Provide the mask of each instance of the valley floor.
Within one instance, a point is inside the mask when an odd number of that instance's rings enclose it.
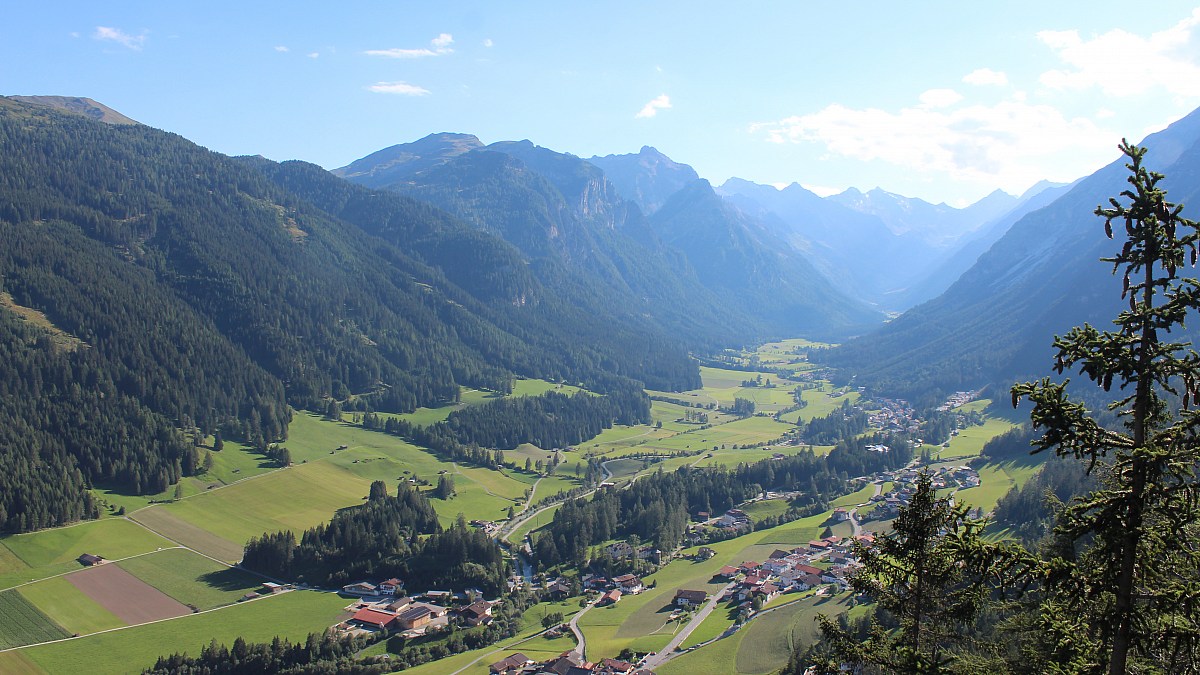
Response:
[[[285,468],[228,441],[205,474],[183,480],[179,496],[137,497],[96,490],[109,508],[102,519],[57,529],[0,538],[0,672],[73,672],[84,662],[92,673],[119,673],[151,666],[157,657],[181,650],[194,654],[210,641],[298,639],[345,619],[347,600],[335,593],[296,590],[240,602],[266,580],[235,567],[247,539],[273,530],[302,530],[327,521],[339,509],[361,503],[374,480],[435,484],[442,472],[454,475],[457,497],[431,500],[445,525],[461,513],[467,519],[496,524],[513,543],[550,522],[555,507],[533,506],[561,491],[577,487],[588,457],[599,457],[615,482],[630,480],[644,472],[683,466],[734,465],[797,452],[805,446],[788,443],[797,422],[825,415],[860,394],[805,375],[811,368],[796,356],[803,341],[765,345],[757,354],[761,372],[702,368],[703,389],[682,393],[654,392],[651,424],[610,429],[559,456],[563,460],[551,476],[518,470],[494,471],[448,463],[398,438],[341,422],[297,412],[286,443],[295,464]],[[688,621],[672,620],[669,605],[678,589],[718,591],[728,583],[713,578],[723,566],[764,559],[780,547],[796,546],[818,537],[833,511],[709,545],[716,555],[704,561],[693,560],[694,546],[644,580],[654,587],[611,606],[591,608],[579,620],[589,660],[615,656],[625,648],[644,653],[663,649]],[[793,647],[813,639],[816,614],[855,611],[845,597],[808,592],[783,594],[750,621],[732,632],[737,613],[722,603],[679,644],[682,651],[656,668],[659,673],[712,672],[767,674],[784,665]],[[487,673],[487,665],[514,651],[546,659],[576,646],[573,637],[545,637],[538,619],[547,607],[538,605],[527,612],[526,626],[517,637],[410,670],[416,673]],[[989,511],[1004,492],[1030,477],[1035,465],[1011,463],[979,467],[980,486],[958,490],[958,497]],[[990,418],[981,426],[964,428],[943,447],[929,448],[936,466],[957,466],[978,455],[986,440],[1013,427],[1009,422]],[[834,534],[886,529],[888,522],[867,519],[869,498],[892,488],[891,481],[877,480],[830,506],[862,511],[856,520],[835,525]],[[735,398],[750,398],[761,415],[742,418],[697,405],[731,406]],[[777,514],[787,507],[781,500],[762,500],[745,507],[753,520]],[[506,454],[510,460],[550,460],[551,449],[524,446]],[[513,395],[540,393],[558,385],[525,380]],[[444,417],[448,409],[421,410],[410,417],[426,424]],[[504,526],[510,511],[533,516],[509,532]],[[84,568],[77,559],[87,553],[108,561],[95,568]],[[797,379],[781,378],[773,371],[784,364],[798,372]],[[466,394],[463,406],[486,400],[485,392]],[[569,615],[580,608],[573,600],[557,610]],[[806,406],[797,408],[792,394],[800,387]],[[703,409],[707,422],[694,418]]]

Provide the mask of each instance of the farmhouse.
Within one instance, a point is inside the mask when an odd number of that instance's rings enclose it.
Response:
[[[704,603],[707,598],[707,593],[702,590],[691,590],[682,589],[677,590],[673,601],[676,606],[687,608],[696,607]]]
[[[363,596],[367,596],[376,595],[378,590],[375,585],[365,582],[356,582],[342,587],[342,592],[350,595]]]
[[[83,566],[92,566],[101,564],[107,561],[102,556],[85,553],[76,558]]]
[[[393,595],[403,588],[403,583],[398,579],[392,578],[380,583],[377,588],[379,594],[386,595]]]
[[[641,592],[644,588],[642,581],[638,576],[631,574],[619,575],[612,580],[623,593],[628,594],[636,594]]]
[[[603,594],[597,603],[598,606],[602,606],[606,605],[615,604],[620,600],[622,594],[620,590],[614,589]]]
[[[403,630],[411,630],[427,625],[433,618],[433,612],[426,606],[422,604],[408,609],[398,615],[398,620],[400,625]]]
[[[398,615],[391,613],[369,608],[362,608],[357,611],[349,621],[353,624],[374,630],[384,631],[388,631],[390,626],[396,621]]]

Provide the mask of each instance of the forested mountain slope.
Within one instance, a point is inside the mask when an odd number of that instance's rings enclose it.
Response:
[[[858,382],[913,396],[925,393],[975,387],[991,383],[1005,384],[1044,372],[1050,358],[1052,337],[1086,321],[1106,330],[1119,309],[1117,282],[1098,258],[1111,253],[1113,244],[1105,236],[1102,220],[1093,214],[1094,209],[1125,188],[1126,169],[1119,160],[1091,175],[1054,202],[1023,217],[941,296],[910,310],[875,333],[853,341],[825,356],[825,361],[858,376]],[[1146,139],[1148,167],[1167,175],[1168,200],[1193,205],[1200,193],[1200,112],[1194,113]],[[1194,207],[1184,214],[1198,215]]]
[[[356,398],[378,410],[406,410],[455,398],[461,385],[505,390],[514,374],[559,377],[603,388],[644,370],[659,375],[656,386],[691,386],[697,372],[681,347],[640,337],[626,342],[596,327],[603,315],[577,327],[569,316],[540,315],[527,325],[511,308],[538,290],[532,278],[502,268],[520,264],[509,248],[424,205],[409,202],[345,217],[373,215],[379,236],[323,210],[253,167],[196,146],[181,137],[139,125],[114,126],[40,106],[0,99],[0,366],[0,530],[21,530],[57,524],[91,511],[84,487],[99,483],[135,492],[157,492],[196,468],[196,452],[181,430],[222,431],[261,447],[285,435],[290,405],[315,408],[327,398]],[[473,257],[487,262],[476,279],[465,268]],[[462,288],[437,269],[452,269]],[[586,334],[577,346],[567,339]]]

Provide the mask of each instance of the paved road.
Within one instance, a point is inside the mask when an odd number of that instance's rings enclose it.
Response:
[[[568,625],[574,636],[577,642],[577,646],[572,651],[577,652],[581,658],[586,659],[586,642],[585,637],[577,625],[579,619],[595,605],[589,603],[571,618]]]
[[[729,584],[714,594],[692,618],[685,627],[680,630],[663,649],[646,659],[642,667],[651,670],[673,658],[674,651],[711,613],[722,595],[734,587],[737,582],[730,582]]]

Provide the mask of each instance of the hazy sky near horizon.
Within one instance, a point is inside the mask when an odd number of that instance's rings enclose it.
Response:
[[[730,176],[779,185],[796,182],[825,195],[854,185],[963,206],[998,188],[1016,194],[1043,178],[1066,183],[1115,159],[1121,137],[1137,140],[1200,107],[1200,10],[1194,3],[1163,1],[1135,9],[1127,2],[702,2],[173,2],[68,2],[9,4],[0,31],[0,94],[88,96],[144,123],[179,134],[219,152],[305,160],[333,169],[379,149],[445,130],[475,134],[484,142],[521,139],[580,156],[632,153],[649,144],[718,185]]]

